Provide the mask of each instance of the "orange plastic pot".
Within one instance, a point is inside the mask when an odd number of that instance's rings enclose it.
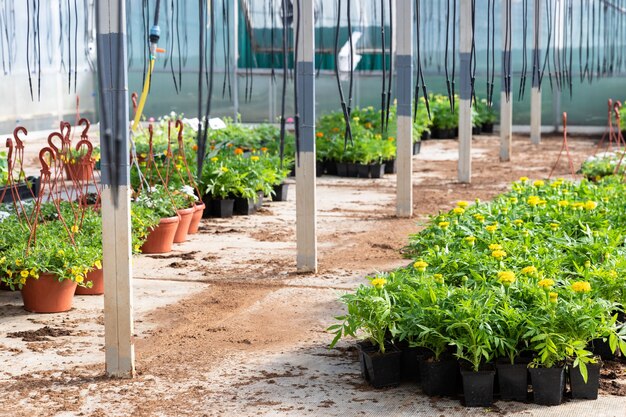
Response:
[[[96,269],[89,272],[86,277],[86,282],[91,281],[93,284],[91,288],[77,286],[75,293],[77,295],[100,295],[104,294],[104,286],[103,269]]]
[[[166,253],[171,251],[174,238],[180,220],[178,216],[174,217],[162,218],[157,226],[152,229],[141,248],[141,251],[146,254],[151,254]]]
[[[68,180],[81,181],[88,181],[92,178],[95,162],[84,164],[80,163],[72,164],[65,164],[66,177]]]
[[[193,214],[191,222],[189,226],[188,234],[198,234],[199,225],[203,215],[205,208],[205,204],[201,202],[197,202],[195,206],[195,210]]]
[[[195,207],[190,207],[190,208],[178,210],[177,212],[180,217],[180,221],[177,228],[174,239],[174,243],[181,243],[186,241],[189,228],[193,217],[195,212]]]
[[[38,279],[28,278],[21,291],[24,304],[24,308],[28,311],[36,313],[56,313],[68,311],[72,308],[73,298],[77,283],[71,280],[64,280],[60,282],[55,274],[50,274],[46,273],[40,275]]]

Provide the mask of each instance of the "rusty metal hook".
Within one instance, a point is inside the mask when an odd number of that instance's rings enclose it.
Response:
[[[88,147],[87,148],[87,152],[86,156],[87,156],[86,160],[89,161],[91,160],[91,156],[93,151],[93,146],[91,142],[85,139],[81,139],[78,143],[77,142],[76,149],[79,153],[81,148],[84,146]]]
[[[55,161],[55,152],[49,147],[45,147],[40,150],[39,154],[39,158],[42,168],[40,171],[43,177],[43,175],[45,175],[49,176],[50,174],[50,167],[48,163],[46,162],[45,157],[46,154],[49,154],[50,162]]]
[[[177,120],[175,126],[178,130],[178,139],[179,147],[182,147],[183,137],[183,131],[184,125],[182,121],[181,120]]]
[[[85,127],[83,130],[81,134],[81,138],[85,140],[88,136],[88,132],[90,128],[91,125],[88,119],[84,118],[81,118],[78,123],[79,126],[85,125]]]
[[[53,139],[53,138],[58,137],[61,141],[61,147],[63,147],[64,142],[64,138],[61,132],[53,132],[48,136],[48,140],[47,141],[49,145],[51,151],[58,155],[59,153],[59,148],[54,144]]]
[[[131,95],[131,100],[133,104],[133,114],[136,114],[138,106],[138,97],[139,97],[137,92],[133,92]]]
[[[18,135],[19,133],[23,133],[25,136],[29,134],[26,128],[22,126],[19,126],[14,129],[13,134],[16,144],[16,148],[22,150],[20,149],[24,149],[24,145],[22,140],[20,139]]]

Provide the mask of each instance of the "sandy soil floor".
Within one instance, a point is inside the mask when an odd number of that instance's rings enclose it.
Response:
[[[342,341],[336,350],[326,348],[331,338],[324,330],[343,309],[336,297],[363,282],[366,275],[408,263],[400,254],[409,234],[417,232],[428,215],[451,208],[457,200],[490,199],[519,177],[546,178],[561,148],[561,137],[546,138],[540,147],[531,145],[527,137],[515,137],[513,161],[504,164],[498,161],[499,143],[497,138],[482,136],[474,140],[473,184],[456,183],[457,142],[453,141],[426,141],[414,162],[415,219],[395,219],[395,175],[379,180],[342,179],[324,176],[318,180],[318,229],[320,272],[314,275],[300,275],[295,272],[295,196],[293,188],[287,203],[266,203],[257,216],[204,220],[199,234],[167,256],[140,256],[135,261],[137,379],[115,381],[104,376],[102,300],[98,297],[77,297],[75,310],[59,315],[29,315],[21,309],[19,294],[0,292],[0,416],[260,416],[410,415],[437,416],[498,414],[516,416],[626,416],[626,388],[625,366],[614,365],[603,374],[601,399],[594,401],[570,401],[559,407],[548,408],[527,404],[499,402],[489,410],[462,408],[457,400],[427,398],[411,383],[395,389],[375,390],[362,383],[352,341]],[[594,150],[594,141],[581,138],[569,138],[575,167]],[[567,164],[562,159],[555,176],[568,176]]]

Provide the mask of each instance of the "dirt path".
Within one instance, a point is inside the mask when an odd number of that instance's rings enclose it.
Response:
[[[408,386],[393,390],[374,391],[362,383],[350,343],[342,342],[337,350],[328,351],[329,336],[324,330],[342,310],[336,295],[359,284],[367,274],[406,264],[399,251],[407,242],[407,235],[419,231],[419,222],[440,210],[448,210],[457,200],[490,199],[523,174],[532,178],[546,178],[561,146],[560,137],[548,138],[540,147],[530,145],[527,138],[515,138],[513,160],[507,164],[498,162],[498,140],[481,136],[473,141],[474,173],[472,185],[456,183],[456,141],[430,141],[422,144],[423,153],[414,159],[415,220],[394,218],[395,175],[381,180],[352,180],[324,177],[318,182],[319,274],[302,276],[295,273],[295,208],[293,191],[289,202],[265,204],[262,215],[204,222],[199,236],[170,256],[137,258],[136,274],[142,283],[165,283],[166,287],[194,283],[205,288],[190,297],[142,315],[140,321],[151,324],[136,341],[138,377],[130,382],[104,379],[102,364],[79,366],[69,363],[55,370],[21,374],[0,383],[0,415],[24,416],[41,415],[148,416],[159,415],[219,416],[242,415],[412,415],[421,410],[427,415],[480,415],[479,411],[465,410],[454,400],[435,401],[414,393],[417,387]],[[623,397],[604,396],[601,402],[568,402],[572,415],[588,415],[590,404],[610,411],[607,415],[626,408]],[[500,404],[492,411],[513,415],[554,415],[558,412],[525,404]],[[572,138],[570,144],[576,168],[593,150],[593,141]],[[559,177],[567,173],[565,162],[556,170]],[[623,370],[617,369],[616,379],[619,386]],[[71,346],[72,337],[58,337]]]

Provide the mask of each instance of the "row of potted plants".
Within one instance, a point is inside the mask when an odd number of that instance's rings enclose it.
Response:
[[[620,178],[608,177],[595,184],[584,180],[576,184],[562,180],[530,182],[526,177],[513,184],[512,190],[487,203],[477,201],[473,204],[461,201],[451,211],[434,216],[421,232],[413,236],[405,252],[415,259],[408,267],[371,277],[370,284],[340,298],[347,306],[347,313],[339,317],[340,323],[329,327],[335,334],[333,346],[341,337],[363,335],[368,342],[360,348],[363,374],[375,386],[398,384],[402,367],[409,369],[406,363],[418,363],[423,390],[430,395],[456,395],[455,379],[460,365],[466,406],[483,406],[492,403],[494,378],[497,371],[501,398],[526,401],[529,369],[535,403],[551,405],[561,403],[568,368],[572,396],[586,398],[597,397],[600,354],[604,351],[626,355],[626,328],[624,324],[624,306],[626,302],[625,220],[620,201],[626,187]]]

